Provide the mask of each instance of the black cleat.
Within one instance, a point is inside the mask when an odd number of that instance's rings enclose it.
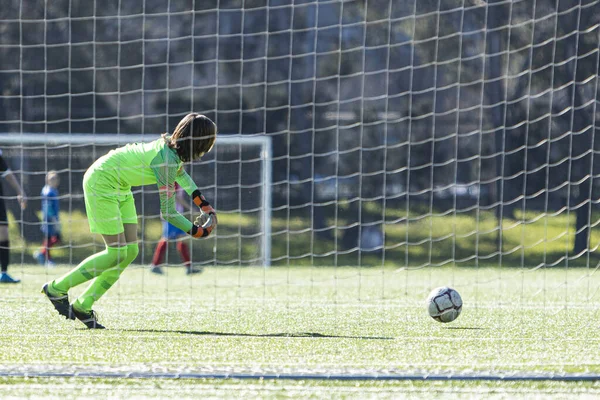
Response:
[[[203,272],[203,268],[201,267],[197,267],[189,266],[187,267],[186,268],[186,275],[189,275],[198,274]]]
[[[76,319],[70,312],[70,305],[68,299],[68,294],[60,296],[54,296],[49,293],[48,288],[49,284],[47,282],[42,288],[42,292],[50,301],[59,314],[63,316],[68,319]]]
[[[88,313],[80,311],[77,311],[71,304],[70,309],[70,314],[74,320],[76,318],[84,324],[90,329],[105,329],[104,325],[99,324],[97,320],[97,314],[92,310]]]
[[[163,271],[161,267],[159,266],[152,266],[151,268],[151,272],[155,274],[162,275],[163,275]]]

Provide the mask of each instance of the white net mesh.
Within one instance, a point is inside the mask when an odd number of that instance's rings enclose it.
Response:
[[[0,12],[0,127],[3,155],[31,197],[29,209],[20,211],[8,186],[3,195],[11,215],[12,271],[25,274],[32,270],[30,253],[39,245],[39,194],[46,171],[56,169],[64,176],[60,187],[63,230],[72,232],[56,252],[57,261],[71,268],[100,245],[85,229],[80,177],[91,162],[115,144],[170,131],[188,111],[204,113],[217,123],[221,136],[242,135],[221,144],[191,171],[195,180],[223,216],[214,237],[194,244],[192,259],[207,268],[201,281],[160,283],[139,272],[138,286],[112,289],[126,310],[136,300],[167,313],[169,307],[200,308],[210,332],[242,326],[274,332],[330,332],[332,337],[372,339],[430,337],[428,331],[408,332],[397,326],[420,318],[426,294],[436,286],[454,286],[466,302],[460,320],[473,328],[472,342],[492,341],[489,359],[472,353],[449,365],[450,340],[411,342],[419,357],[406,361],[368,349],[351,361],[315,351],[307,356],[253,354],[260,366],[361,366],[374,371],[390,364],[399,368],[556,369],[563,371],[599,362],[588,348],[584,359],[573,358],[586,347],[581,341],[536,342],[536,352],[523,362],[528,341],[573,328],[551,310],[578,309],[580,336],[598,343],[589,323],[597,316],[598,208],[597,121],[599,53],[599,1],[370,0],[366,1],[53,1],[5,0]],[[148,264],[160,235],[156,187],[136,188],[142,251],[135,264]],[[218,365],[248,365],[248,359],[229,359],[213,348],[192,361]],[[505,346],[502,326],[519,325],[517,345]],[[182,316],[179,331],[199,329]],[[254,310],[262,310],[273,318],[250,320]],[[180,263],[176,251],[170,247],[170,264]],[[304,312],[309,321],[293,320]],[[86,143],[71,140],[86,134]]]

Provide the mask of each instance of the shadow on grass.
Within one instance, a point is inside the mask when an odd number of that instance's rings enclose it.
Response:
[[[445,329],[456,330],[487,330],[487,328],[475,327],[444,327]]]
[[[241,337],[261,337],[306,338],[332,338],[351,339],[374,340],[393,340],[393,337],[361,336],[337,335],[331,335],[312,332],[282,333],[269,333],[263,334],[241,333],[223,332],[201,331],[177,330],[140,329],[121,329],[120,331],[126,332],[149,333],[170,333],[205,336],[218,336]]]

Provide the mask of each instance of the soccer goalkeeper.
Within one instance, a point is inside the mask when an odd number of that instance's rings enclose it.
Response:
[[[78,319],[90,329],[104,329],[91,307],[119,278],[124,269],[135,259],[139,251],[137,240],[137,216],[131,187],[157,183],[159,190],[161,215],[169,222],[195,238],[207,237],[217,225],[216,213],[184,169],[183,164],[198,159],[213,148],[216,138],[217,128],[213,121],[203,115],[192,113],[185,116],[177,125],[171,136],[163,135],[160,139],[147,143],[133,143],[111,151],[94,162],[86,172],[83,181],[85,205],[91,232],[101,234],[106,246],[104,250],[85,259],[75,268],[63,276],[45,284],[42,290],[60,314],[69,319]],[[200,207],[202,215],[208,214],[208,221],[200,227],[201,215],[194,224],[175,210],[175,181],[192,197],[195,204]],[[96,278],[82,294],[70,305],[68,297],[69,289]]]

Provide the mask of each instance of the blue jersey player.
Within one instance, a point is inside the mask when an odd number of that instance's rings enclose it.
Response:
[[[59,198],[58,187],[60,180],[57,171],[49,171],[46,176],[46,184],[41,191],[42,207],[42,222],[41,229],[43,233],[43,242],[41,248],[34,255],[37,261],[41,264],[50,267],[56,266],[50,254],[50,248],[61,242],[59,215]]]
[[[179,253],[185,267],[188,275],[202,272],[202,268],[192,267],[189,247],[186,240],[187,236],[185,232],[167,221],[163,219],[163,229],[161,238],[157,244],[152,260],[151,266],[151,272],[158,274],[163,274],[162,265],[165,259],[169,242],[172,241],[176,243],[176,247]],[[189,200],[186,201],[184,190],[176,183],[175,186],[176,209],[180,214],[190,210]]]

